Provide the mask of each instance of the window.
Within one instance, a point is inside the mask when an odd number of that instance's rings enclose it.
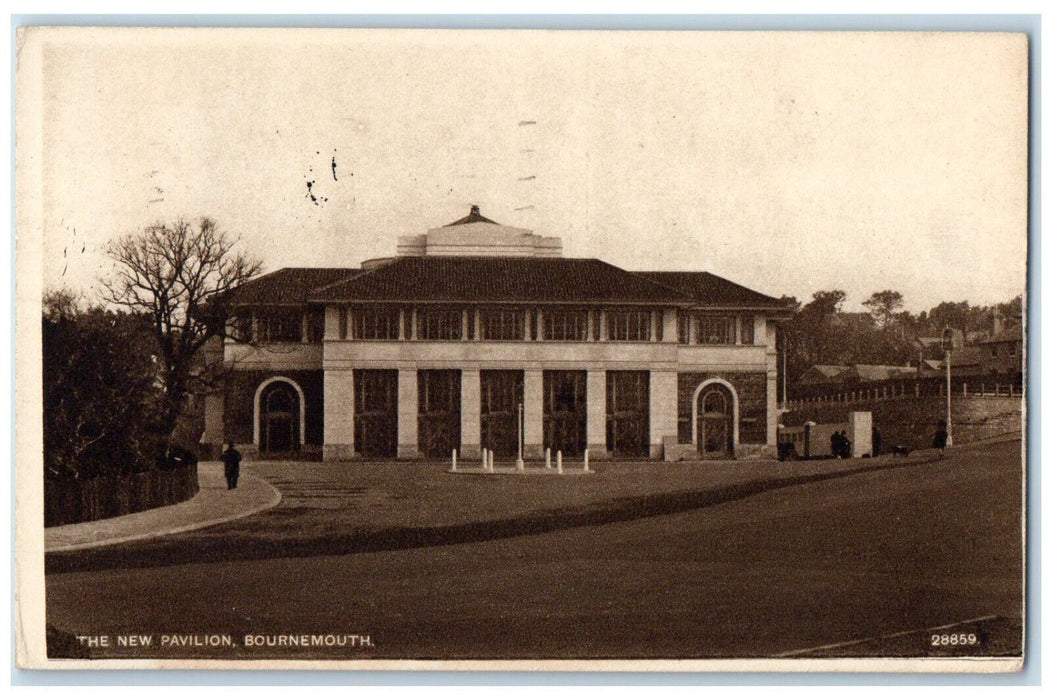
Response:
[[[741,344],[746,345],[752,345],[755,341],[755,335],[754,316],[743,316],[741,319]]]
[[[252,335],[252,319],[250,315],[245,316],[236,316],[229,319],[228,326],[228,337],[237,342],[250,342],[253,340]]]
[[[588,329],[588,312],[584,310],[545,310],[543,315],[544,335],[545,340],[566,341],[586,341]]]
[[[348,324],[347,309],[343,308],[337,308],[338,318],[338,337],[342,340],[347,339],[348,335]]]
[[[311,309],[308,313],[308,342],[315,343],[321,342],[324,337],[325,317],[323,309]]]
[[[682,311],[678,314],[677,321],[678,342],[685,345],[690,343],[690,316]]]
[[[486,309],[481,312],[482,326],[482,340],[524,340],[524,319],[522,310],[494,309]]]
[[[733,317],[699,316],[699,342],[703,344],[735,344],[735,321]]]
[[[436,309],[425,309],[420,311],[418,323],[418,338],[425,340],[461,340],[463,336],[463,314],[461,310]]]
[[[258,323],[259,340],[263,342],[301,342],[303,330],[302,325],[303,319],[302,312],[298,309],[294,311],[274,311],[262,314],[257,317]]]
[[[608,339],[612,341],[649,341],[651,336],[651,314],[649,310],[615,310],[607,312],[607,331]]]
[[[356,308],[353,315],[354,329],[354,338],[364,340],[397,340],[399,336],[399,313],[397,309],[381,308]]]

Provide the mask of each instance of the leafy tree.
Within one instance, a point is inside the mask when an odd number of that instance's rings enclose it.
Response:
[[[842,290],[831,290],[827,291],[819,291],[814,293],[810,302],[802,308],[804,313],[819,321],[823,321],[835,314],[839,312],[843,303],[846,299],[846,293]]]
[[[89,478],[103,474],[148,468],[157,448],[150,443],[156,434],[157,407],[160,394],[155,381],[156,369],[147,322],[140,317],[99,307],[83,308],[78,298],[65,290],[49,292],[44,298],[42,325],[43,433],[45,473],[46,478]]]
[[[260,262],[236,250],[236,241],[220,231],[211,219],[203,218],[194,223],[180,219],[170,224],[159,223],[118,239],[107,250],[116,265],[115,275],[106,282],[105,299],[147,320],[159,356],[157,377],[162,395],[159,428],[171,438],[189,396],[209,385],[208,368],[203,367],[199,352],[209,339],[221,333],[225,314],[216,304],[226,293],[260,272]]]
[[[904,304],[903,295],[899,292],[891,290],[883,290],[872,294],[866,301],[861,303],[869,309],[871,313],[884,330],[888,329],[898,310],[902,308]]]

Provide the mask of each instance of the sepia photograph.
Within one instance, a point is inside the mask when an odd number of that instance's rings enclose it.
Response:
[[[1030,52],[1027,33],[854,31],[692,31],[53,27],[19,27],[16,40],[17,424],[16,465],[16,652],[19,668],[1015,672],[1026,659],[1027,316]]]

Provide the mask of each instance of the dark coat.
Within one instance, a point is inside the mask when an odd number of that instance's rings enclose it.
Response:
[[[227,476],[231,476],[237,474],[239,471],[241,459],[241,455],[239,451],[234,448],[229,448],[223,452],[221,458],[224,463],[224,471]]]

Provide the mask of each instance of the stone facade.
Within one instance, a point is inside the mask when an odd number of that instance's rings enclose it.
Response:
[[[399,256],[371,261],[357,269],[283,269],[242,286],[231,301],[236,316],[221,351],[232,372],[224,394],[207,400],[204,443],[234,440],[245,454],[296,452],[333,461],[367,458],[418,459],[456,450],[463,459],[477,459],[484,448],[508,458],[543,459],[546,449],[560,445],[579,458],[586,447],[591,458],[685,458],[700,451],[715,459],[774,453],[777,418],[775,400],[777,319],[785,317],[779,301],[704,272],[632,273],[594,259],[562,259],[560,241],[494,224],[474,209],[467,218],[420,236],[400,239]],[[695,391],[706,381],[727,388],[717,397],[725,413],[706,412],[700,430],[716,448],[701,450],[693,416]]]

